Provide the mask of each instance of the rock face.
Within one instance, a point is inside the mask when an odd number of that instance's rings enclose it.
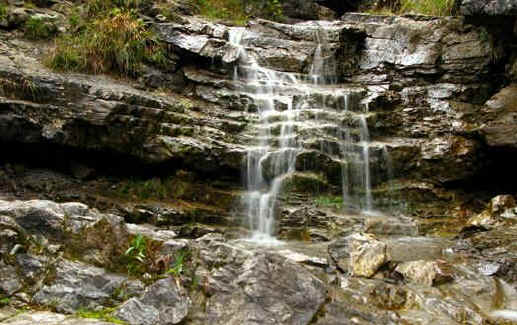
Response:
[[[517,85],[512,84],[503,89],[486,102],[486,113],[490,116],[494,116],[486,124],[482,125],[480,130],[486,141],[487,145],[498,148],[515,149],[517,148],[517,139],[513,131],[515,126],[515,121],[517,117],[517,106],[516,102],[517,98]]]
[[[480,214],[473,217],[468,222],[470,225],[483,227],[488,228],[492,228],[506,224],[509,225],[517,223],[516,204],[513,196],[509,195],[500,195],[492,199],[488,207],[482,212]]]
[[[510,0],[490,0],[486,1],[480,0],[457,0],[455,5],[460,7],[460,13],[467,16],[472,15],[480,15],[503,16],[512,16],[517,15],[517,5],[514,1]]]

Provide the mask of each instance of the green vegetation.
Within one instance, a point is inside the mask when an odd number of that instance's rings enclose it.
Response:
[[[139,234],[134,237],[130,244],[130,247],[125,251],[124,256],[128,257],[127,265],[127,269],[129,274],[134,275],[144,273],[145,269],[146,258],[147,248],[147,239],[143,235]]]
[[[72,11],[68,19],[70,27],[70,32],[59,37],[56,41],[56,47],[46,62],[50,68],[63,71],[73,71],[95,73],[113,73],[125,76],[137,76],[141,69],[141,64],[146,63],[163,67],[166,63],[165,49],[157,41],[153,33],[138,16],[136,8],[144,4],[143,0],[94,0],[89,2],[82,14],[78,10]]]
[[[400,13],[413,13],[426,15],[439,16],[448,16],[452,15],[452,9],[454,4],[454,0],[401,0],[401,6]]]
[[[8,8],[6,4],[2,2],[0,2],[0,20],[3,20],[7,18],[8,12]]]
[[[384,15],[418,14],[436,16],[448,16],[452,15],[454,0],[401,0],[398,2],[389,2],[390,4],[386,6],[376,7],[368,9],[366,12],[371,14]]]
[[[343,197],[339,196],[318,196],[314,201],[318,207],[329,207],[338,209],[343,207],[344,203],[343,201]]]
[[[176,255],[174,261],[173,266],[167,270],[166,274],[170,274],[176,277],[180,277],[183,274],[184,270],[185,259],[188,257],[188,252],[184,250],[180,250]]]
[[[279,20],[283,18],[282,6],[279,0],[248,0],[197,0],[197,3],[200,9],[200,14],[206,17],[214,19],[220,19],[232,22],[237,25],[245,25],[251,15],[255,14],[266,19]]]
[[[9,304],[10,300],[10,298],[6,297],[2,298],[0,298],[0,306],[4,306]]]
[[[46,19],[38,17],[30,17],[26,22],[24,28],[24,34],[28,39],[35,40],[48,39],[54,36],[57,32],[57,27],[51,22]]]
[[[107,308],[97,311],[85,309],[79,309],[76,314],[77,317],[91,319],[96,319],[116,324],[120,324],[124,325],[127,324],[127,323],[113,316],[112,315],[112,314],[114,310],[113,308]]]

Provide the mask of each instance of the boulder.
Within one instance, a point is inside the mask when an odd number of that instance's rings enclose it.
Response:
[[[517,214],[516,203],[514,197],[510,195],[500,195],[493,198],[486,209],[479,214],[469,219],[468,224],[475,226],[487,228],[492,228],[503,225],[503,224],[513,222],[517,222]]]
[[[107,272],[103,269],[91,266],[86,264],[64,260],[60,260],[55,267],[55,279],[47,279],[47,284],[42,287],[33,297],[34,303],[53,307],[59,312],[73,313],[80,309],[88,309],[92,310],[99,307],[113,304],[116,300],[116,293],[121,290],[125,291],[126,295],[131,296],[141,292],[144,288],[143,284],[137,280],[129,280],[126,276],[113,274]]]
[[[480,131],[488,146],[505,149],[517,149],[517,135],[515,132],[515,122],[517,118],[517,84],[511,84],[500,91],[489,100],[486,103],[486,114],[493,117],[487,122],[480,126]]]
[[[429,286],[435,286],[453,279],[452,275],[451,266],[444,261],[425,261],[421,260],[419,261],[414,261],[402,263],[396,267],[395,271],[403,275],[406,280],[414,283]]]
[[[517,15],[517,4],[512,0],[456,0],[455,6],[459,8],[459,12],[463,15],[468,16],[477,16],[481,15],[494,16],[513,16]]]
[[[380,267],[388,261],[386,252],[387,246],[384,242],[376,239],[373,235],[365,234],[354,234],[349,237],[350,257],[350,270],[352,275],[357,276],[370,277],[374,275]]]
[[[127,322],[131,325],[145,325],[178,324],[184,321],[188,314],[191,302],[185,289],[179,283],[172,278],[168,278],[157,281],[146,289],[140,298],[132,298],[116,309],[115,315],[122,320]]]
[[[203,285],[208,298],[205,310],[195,316],[201,323],[220,324],[306,324],[310,322],[325,301],[326,289],[323,283],[302,266],[280,255],[263,252],[255,252],[228,245],[217,240],[207,238],[200,242],[200,257],[205,271],[199,271],[200,281]]]

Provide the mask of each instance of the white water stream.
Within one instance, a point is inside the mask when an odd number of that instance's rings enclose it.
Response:
[[[324,57],[326,38],[323,30],[315,31],[315,49],[309,75],[303,76],[277,71],[260,66],[255,57],[246,51],[246,37],[254,35],[244,28],[230,28],[229,40],[238,52],[239,64],[235,68],[233,76],[236,84],[241,84],[243,89],[241,93],[251,98],[256,107],[257,120],[254,126],[255,134],[250,140],[243,172],[247,193],[243,199],[246,212],[248,226],[253,232],[252,240],[267,243],[274,243],[276,204],[284,182],[296,172],[297,156],[309,147],[311,143],[319,142],[318,150],[341,163],[343,198],[346,203],[352,205],[360,193],[361,198],[356,205],[367,211],[373,210],[371,186],[369,134],[367,122],[367,112],[364,108],[359,112],[351,110],[351,91],[336,86],[334,62]],[[342,120],[347,116],[351,116],[354,127],[345,126]]]

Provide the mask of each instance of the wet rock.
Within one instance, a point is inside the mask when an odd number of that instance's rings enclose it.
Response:
[[[403,275],[406,280],[418,284],[430,286],[442,284],[442,283],[453,280],[451,266],[444,261],[413,261],[399,264],[396,268],[395,271]]]
[[[387,260],[395,262],[405,262],[421,260],[433,260],[443,258],[443,251],[451,245],[446,239],[440,238],[414,237],[400,237],[398,238],[391,238],[386,241],[387,247],[386,252],[387,256]]]
[[[485,228],[492,228],[513,221],[517,221],[517,215],[515,199],[510,195],[500,195],[493,198],[488,206],[484,211],[477,215],[468,220],[469,225],[484,227]]]
[[[517,117],[517,85],[513,84],[501,90],[486,103],[486,113],[494,116],[494,118],[481,126],[481,133],[489,146],[493,147],[514,149],[517,148],[517,137],[513,131],[514,130],[515,120]]]
[[[366,219],[364,226],[364,232],[380,235],[391,235],[412,236],[416,236],[418,233],[418,227],[417,223],[412,220],[408,218],[398,218],[385,216],[371,216]]]
[[[5,216],[0,215],[0,256],[4,254],[10,253],[15,246],[25,243],[25,233],[24,229],[17,224],[11,217]]]
[[[44,325],[116,325],[114,323],[92,319],[86,319],[67,316],[66,315],[43,311],[39,312],[30,312],[22,313],[3,322],[1,324],[18,325],[31,325],[35,324]]]
[[[311,320],[324,302],[326,295],[326,289],[322,282],[316,278],[303,267],[281,256],[274,254],[250,251],[219,242],[211,239],[200,247],[200,258],[207,271],[202,276],[201,283],[205,283],[205,289],[209,296],[205,313],[196,316],[202,323],[225,324],[250,324],[254,323],[269,324],[306,324]]]
[[[5,296],[10,297],[22,288],[23,284],[19,276],[15,267],[10,265],[6,265],[1,259],[0,262],[0,292]]]
[[[383,242],[376,239],[373,235],[365,234],[354,234],[349,237],[350,257],[350,270],[352,275],[358,276],[369,277],[373,276],[382,265],[387,262],[387,257],[386,253],[387,245]]]
[[[188,314],[191,302],[184,288],[179,285],[179,283],[172,278],[167,278],[158,281],[148,287],[140,298],[132,298],[116,309],[115,315],[122,320],[126,321],[132,325],[148,325],[171,324],[177,324],[182,322]]]
[[[455,6],[459,7],[461,14],[468,16],[484,15],[495,16],[513,16],[517,15],[517,5],[514,1],[510,0],[486,0],[488,1],[480,0],[456,0]]]
[[[60,312],[72,313],[82,308],[92,310],[96,308],[108,305],[113,304],[116,291],[124,289],[129,296],[134,295],[143,290],[143,284],[139,281],[129,280],[124,276],[107,273],[104,269],[90,266],[86,264],[61,260],[55,267],[55,280],[49,279],[50,283],[42,287],[33,297],[34,302],[42,305],[51,306]]]

